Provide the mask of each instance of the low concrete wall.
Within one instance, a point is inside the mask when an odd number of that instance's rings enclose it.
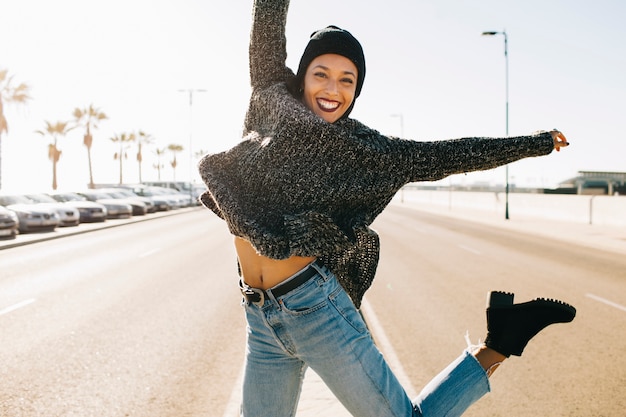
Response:
[[[620,226],[626,226],[626,196],[555,195],[551,194],[509,193],[509,214],[511,218],[538,218],[589,224]],[[504,216],[506,196],[504,192],[478,192],[435,190],[421,190],[412,188],[408,186],[401,190],[395,197],[396,201],[413,202],[452,211],[472,210]]]

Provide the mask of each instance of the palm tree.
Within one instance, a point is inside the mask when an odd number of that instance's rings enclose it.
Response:
[[[157,158],[157,163],[153,164],[153,168],[157,169],[158,177],[159,182],[161,179],[161,170],[164,166],[161,162],[161,158],[165,153],[167,148],[163,148],[159,149],[157,148],[154,153],[156,154]]]
[[[120,171],[119,180],[119,184],[123,184],[123,159],[127,158],[126,150],[130,147],[129,143],[135,141],[136,139],[135,133],[122,133],[115,136],[109,139],[115,143],[119,143],[120,147],[119,154],[117,151],[114,155],[114,160],[119,159],[119,167]]]
[[[45,130],[39,130],[35,132],[43,136],[50,135],[52,140],[52,141],[48,146],[48,156],[52,163],[53,170],[52,181],[52,189],[57,190],[57,163],[59,162],[62,151],[58,147],[58,138],[64,136],[75,127],[69,127],[69,122],[63,122],[59,121],[53,124],[45,120],[46,127]]]
[[[137,158],[139,170],[139,183],[143,182],[142,181],[142,171],[141,167],[143,157],[142,154],[142,145],[146,144],[150,144],[154,142],[154,138],[150,135],[140,130],[137,135],[138,149]]]
[[[184,149],[182,145],[175,144],[171,144],[166,148],[173,154],[173,158],[171,162],[170,160],[170,165],[172,166],[173,170],[173,181],[177,180],[176,179],[175,170],[177,166],[177,163],[176,154],[180,152]]]
[[[2,167],[2,144],[1,140],[3,131],[4,132],[8,133],[8,123],[4,114],[4,103],[9,103],[13,102],[18,103],[24,103],[32,98],[29,95],[29,86],[23,83],[14,86],[13,81],[13,76],[7,77],[9,71],[3,68],[0,72],[0,189],[2,185],[1,179]]]
[[[84,127],[86,132],[84,136],[83,142],[87,149],[89,176],[89,188],[94,188],[92,167],[91,150],[93,139],[91,132],[91,128],[97,128],[99,122],[108,118],[105,113],[102,112],[91,104],[88,108],[76,108],[73,113],[76,125],[79,126]]]
[[[207,155],[207,151],[201,149],[194,152],[195,159],[199,161],[206,153]]]

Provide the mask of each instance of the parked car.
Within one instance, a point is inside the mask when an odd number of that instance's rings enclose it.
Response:
[[[153,213],[157,211],[157,209],[153,201],[149,198],[135,194],[134,192],[126,188],[120,187],[114,187],[106,189],[101,189],[116,198],[120,198],[125,199],[130,201],[132,206],[132,202],[136,201],[140,202],[144,204],[146,209],[146,213]]]
[[[178,202],[179,207],[189,207],[195,205],[195,201],[189,194],[185,192],[181,192],[168,188],[155,186],[150,188],[153,192],[162,194],[174,199]]]
[[[154,186],[172,189],[177,191],[182,194],[186,194],[189,198],[189,206],[196,205],[200,205],[199,197],[207,188],[203,185],[182,181],[147,181],[142,183],[150,186]]]
[[[181,192],[176,190],[176,189],[158,186],[149,186],[149,189],[154,193],[163,195],[176,201],[179,208],[180,207],[188,207],[192,206],[196,204],[194,198],[191,197],[188,192]]]
[[[102,204],[106,207],[107,213],[107,219],[123,218],[132,216],[133,209],[131,205],[126,202],[113,198],[107,194],[100,192],[97,190],[84,190],[86,191],[77,192],[78,195],[83,197],[90,201]]]
[[[80,223],[97,222],[104,222],[108,215],[106,205],[87,200],[85,197],[73,192],[53,192],[47,194],[56,201],[63,203],[76,208],[80,214]]]
[[[180,199],[174,196],[171,196],[172,190],[168,190],[166,194],[153,189],[155,188],[162,189],[157,187],[152,187],[139,184],[137,185],[128,185],[118,186],[121,188],[129,190],[135,194],[142,197],[149,198],[153,203],[157,209],[157,211],[166,211],[182,207],[181,204]]]
[[[15,238],[18,233],[19,224],[19,220],[17,214],[13,211],[0,206],[0,239],[7,239]]]
[[[32,194],[24,194],[24,196],[32,201],[36,204],[42,204],[55,210],[59,217],[60,222],[59,227],[77,226],[80,222],[80,213],[77,208],[60,203],[46,194],[42,193],[34,193]]]
[[[53,231],[60,223],[59,217],[56,211],[51,208],[31,203],[33,202],[25,197],[17,195],[3,195],[0,195],[0,205],[12,211],[17,215],[19,222],[19,233],[25,233],[39,231]]]

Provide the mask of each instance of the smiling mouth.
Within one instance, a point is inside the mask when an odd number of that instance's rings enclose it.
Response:
[[[322,111],[327,112],[333,112],[337,110],[340,106],[341,105],[338,101],[328,100],[320,98],[317,98],[316,100],[319,107]]]

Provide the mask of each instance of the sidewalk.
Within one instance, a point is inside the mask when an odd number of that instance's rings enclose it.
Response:
[[[181,214],[196,210],[204,210],[204,207],[196,206],[161,212],[151,213],[141,216],[133,216],[128,218],[116,219],[108,219],[104,222],[82,223],[76,226],[58,227],[53,231],[49,232],[38,232],[19,234],[15,239],[4,239],[0,240],[0,250],[21,246],[33,243],[57,239],[67,236],[87,233],[96,230],[120,226],[125,224],[146,221],[162,217]]]
[[[500,213],[466,208],[456,208],[451,210],[446,207],[415,202],[402,202],[395,200],[390,204],[417,210],[474,222],[486,224],[503,229],[541,236],[552,239],[561,241],[565,244],[574,243],[585,247],[610,251],[626,255],[626,226],[598,225],[592,225],[583,222],[563,221],[514,213],[508,221],[504,217],[504,212]]]

